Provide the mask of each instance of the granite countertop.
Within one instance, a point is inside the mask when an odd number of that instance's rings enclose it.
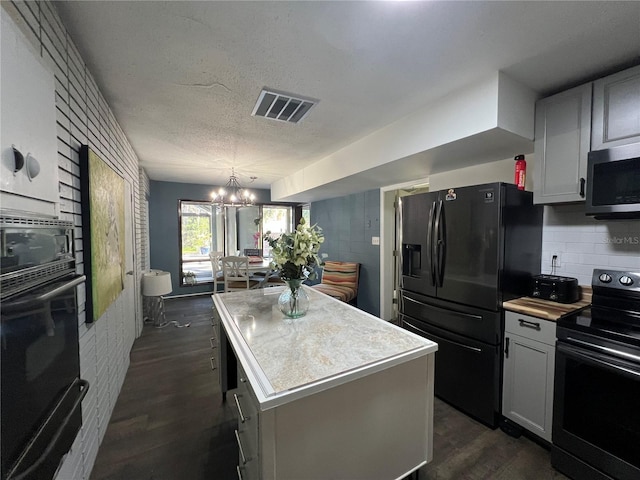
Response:
[[[306,315],[298,319],[287,319],[278,309],[277,300],[284,286],[244,291],[212,295],[226,331],[246,374],[254,377],[251,385],[258,384],[262,392],[256,391],[258,397],[264,396],[263,400],[284,395],[291,391],[314,387],[328,388],[332,382],[340,383],[366,375],[366,370],[378,371],[389,366],[437,351],[437,344],[314,290],[308,287],[304,287],[310,299],[310,309]]]
[[[591,286],[581,286],[581,299],[577,302],[569,304],[565,304],[531,297],[524,297],[504,302],[502,307],[506,310],[528,315],[548,320],[555,321],[564,316],[571,313],[584,308],[591,304],[592,292]]]

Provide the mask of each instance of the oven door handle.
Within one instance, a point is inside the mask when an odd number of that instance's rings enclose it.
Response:
[[[640,377],[640,371],[634,370],[623,365],[611,361],[611,357],[599,354],[595,352],[586,352],[559,342],[557,345],[557,350],[572,357],[580,359],[595,366],[605,367],[611,370],[614,370],[626,376],[636,379]],[[594,346],[591,343],[587,345]],[[603,349],[606,347],[601,347],[599,348]],[[588,342],[581,342],[586,344]]]
[[[37,432],[28,444],[20,458],[6,477],[6,480],[22,480],[28,478],[31,473],[45,460],[55,446],[67,426],[70,422],[75,412],[79,408],[89,389],[89,382],[82,379],[75,379],[77,380],[73,383],[81,388],[80,392],[68,414],[67,414],[51,439],[49,443],[41,455],[25,470],[19,474],[15,474],[15,470],[19,467],[21,461],[24,455],[36,440],[42,429]],[[43,424],[44,426],[53,415],[55,410]]]
[[[35,298],[35,301],[41,301],[39,302],[47,301],[65,291],[82,283],[86,280],[86,275],[81,275],[61,285],[46,291],[42,294]]]
[[[623,357],[632,361],[640,363],[640,356],[635,355],[625,352],[620,351],[615,349],[602,346],[567,336],[567,341],[581,345],[585,346],[585,347],[597,350],[603,353],[616,356]]]

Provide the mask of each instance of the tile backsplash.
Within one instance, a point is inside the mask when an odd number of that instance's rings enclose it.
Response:
[[[614,220],[610,221],[598,220],[584,215],[584,204],[572,204],[570,205],[545,206],[541,266],[541,272],[546,274],[550,273],[577,278],[581,285],[591,285],[593,268],[605,268],[640,271],[640,220]],[[552,273],[552,260],[554,254],[558,256],[556,270]]]

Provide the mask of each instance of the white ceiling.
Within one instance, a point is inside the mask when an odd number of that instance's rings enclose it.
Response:
[[[628,65],[640,63],[640,2],[556,2],[328,1],[281,2],[259,1],[63,1],[56,4],[61,17],[150,178],[156,180],[204,184],[225,184],[233,166],[243,186],[249,184],[251,175],[258,177],[251,186],[263,188],[453,91],[499,69],[544,96]],[[250,116],[263,86],[321,100],[297,126]],[[358,190],[358,177],[346,179],[351,189]],[[368,187],[366,171],[362,176],[361,189]]]

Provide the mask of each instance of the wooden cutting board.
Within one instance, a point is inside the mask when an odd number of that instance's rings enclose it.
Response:
[[[505,302],[503,304],[503,309],[532,316],[549,320],[555,321],[563,316],[591,305],[592,291],[591,286],[581,286],[581,300],[571,304],[566,304],[554,302],[537,298],[527,297],[523,297]]]

